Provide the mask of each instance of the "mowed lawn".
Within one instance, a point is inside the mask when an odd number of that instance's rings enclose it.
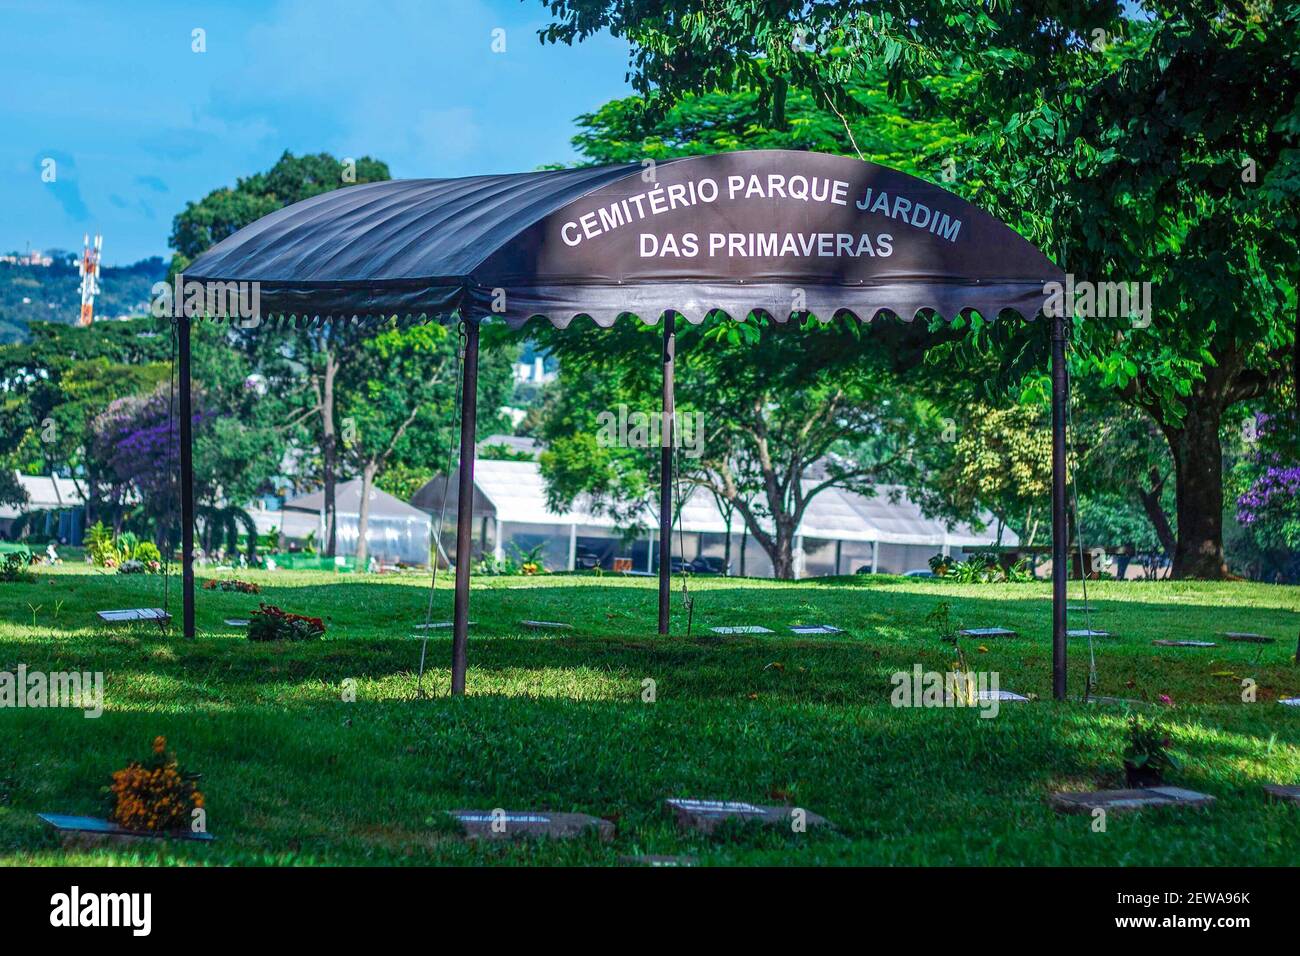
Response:
[[[1164,720],[1183,765],[1171,782],[1218,797],[1208,812],[1160,811],[1110,818],[1103,833],[1085,816],[1059,816],[1046,802],[1052,790],[1120,786],[1126,715],[1121,708],[1050,701],[1049,584],[971,585],[878,576],[796,582],[695,579],[693,636],[656,637],[654,580],[608,576],[475,578],[467,697],[448,697],[450,638],[445,630],[429,640],[425,698],[415,694],[428,578],[339,576],[312,572],[239,573],[263,586],[262,600],[327,619],[327,639],[310,644],[254,645],[221,619],[249,616],[259,598],[200,590],[198,639],[191,643],[148,626],[98,623],[93,610],[160,604],[162,579],[114,576],[72,566],[42,571],[33,584],[0,584],[0,670],[104,671],[106,712],[97,720],[69,710],[0,709],[0,860],[8,863],[367,864],[616,864],[640,853],[690,855],[701,864],[1292,865],[1300,860],[1300,808],[1266,803],[1263,783],[1300,783],[1300,710],[1276,702],[1300,693],[1300,668],[1295,665],[1300,589],[1247,584],[1093,583],[1094,627],[1119,635],[1095,644],[1101,695],[1174,701],[1142,709]],[[107,777],[162,734],[187,768],[202,772],[214,844],[162,843],[67,851],[36,817],[37,812],[103,814]],[[954,652],[924,621],[942,601],[962,626],[1005,626],[1019,638],[962,642],[973,667],[1001,674],[1001,687],[1040,698],[983,720],[976,709],[894,709],[889,702],[893,672],[950,667]],[[440,811],[455,808],[585,811],[617,822],[616,840],[476,844],[457,837]],[[730,827],[710,838],[678,831],[661,806],[669,795],[795,804],[833,820],[833,833]],[[1213,640],[1226,629],[1278,637],[1274,645],[1226,644],[1210,649],[1154,647],[1152,639]],[[843,627],[845,635],[797,639],[787,625],[824,622]],[[1071,692],[1081,692],[1088,663],[1087,642],[1073,641]],[[529,633],[518,622],[529,618],[570,622],[571,633]],[[443,576],[434,599],[434,621],[451,617],[451,579]],[[718,637],[710,625],[770,626],[772,635]],[[1241,701],[1245,677],[1257,682],[1257,702]],[[687,617],[676,592],[674,624],[683,633]],[[355,680],[356,702],[342,700],[346,680]],[[655,702],[642,700],[646,679],[654,680]],[[179,618],[178,582],[172,580],[171,606]]]

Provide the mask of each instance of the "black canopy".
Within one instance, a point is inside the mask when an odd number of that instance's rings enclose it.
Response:
[[[540,314],[561,328],[583,314],[603,327],[630,313],[651,324],[675,312],[696,323],[716,309],[740,319],[757,310],[781,321],[810,312],[825,320],[844,312],[869,321],[882,311],[908,319],[927,309],[949,318],[969,308],[990,320],[1006,309],[1030,319],[1040,312],[1063,273],[1037,249],[995,218],[939,187],[872,163],[817,153],[769,150],[695,156],[661,162],[454,179],[391,181],[340,188],[274,212],[214,246],[186,269],[177,314],[190,317],[218,311],[210,304],[237,295],[241,315],[298,319],[462,319],[466,322],[458,500],[472,500],[479,320],[495,315],[515,327]],[[1053,425],[1053,693],[1065,696],[1065,319],[1055,314],[1052,325]],[[664,416],[660,490],[659,631],[669,629],[674,319],[663,324]],[[189,375],[189,322],[180,326],[185,634],[194,634],[192,444]],[[471,531],[469,508],[458,511],[452,693],[465,690]]]
[[[201,283],[257,282],[261,314],[322,318],[499,315],[514,327],[539,314],[561,327],[583,314],[605,327],[629,312],[652,324],[670,309],[697,323],[713,308],[741,318],[760,309],[783,321],[793,312],[810,311],[825,319],[842,310],[868,320],[884,310],[908,319],[927,308],[949,317],[968,307],[991,319],[1006,308],[1032,318],[1044,303],[1043,285],[1062,274],[1042,253],[1001,222],[944,189],[894,170],[844,157],[802,152],[767,150],[688,157],[646,166],[636,164],[454,179],[402,180],[357,185],[323,194],[274,212],[214,246],[186,269],[184,279]]]

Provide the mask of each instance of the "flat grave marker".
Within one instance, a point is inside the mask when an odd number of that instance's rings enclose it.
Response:
[[[426,624],[419,624],[413,625],[413,629],[418,630],[428,630],[452,628],[455,622],[449,621],[440,621]],[[469,621],[466,626],[475,626],[476,622]]]
[[[755,625],[741,625],[739,626],[731,626],[711,627],[710,629],[713,633],[726,635],[733,634],[770,634],[774,632],[766,627]]]
[[[1295,697],[1293,698],[1285,698],[1279,699],[1279,703],[1286,706],[1300,707],[1300,697]]]
[[[1067,813],[1089,813],[1099,808],[1109,812],[1133,811],[1147,808],[1168,806],[1194,808],[1207,808],[1216,801],[1212,796],[1176,787],[1165,786],[1149,788],[1095,791],[1091,792],[1060,792],[1052,794],[1051,803],[1057,811]]]
[[[1017,703],[1022,702],[1030,702],[1030,698],[1008,690],[994,690],[977,690],[975,694],[975,703],[993,701]],[[945,704],[951,699],[957,699],[949,696],[947,688],[945,688],[943,700]]]
[[[1109,638],[1114,636],[1111,631],[1086,629],[1068,629],[1066,633],[1068,638]]]
[[[594,829],[603,843],[613,840],[615,827],[611,821],[581,813],[456,809],[447,812],[461,824],[464,835],[469,839],[504,840],[532,837],[541,837],[553,839],[575,839]]]
[[[232,618],[230,619],[224,619],[223,623],[229,627],[240,628],[247,627],[251,622],[247,619],[240,619]]]
[[[1149,706],[1150,702],[1133,699],[1122,698],[1109,696],[1091,696],[1087,698],[1086,702],[1090,704],[1096,704],[1106,706]]]
[[[664,801],[665,808],[672,814],[681,829],[692,829],[709,835],[727,820],[757,821],[766,826],[780,826],[793,828],[800,820],[805,827],[828,826],[830,822],[819,815],[798,807],[759,805],[741,801],[704,800],[687,798],[669,798]]]
[[[1271,799],[1276,801],[1300,805],[1300,786],[1269,784],[1262,788]]]
[[[523,620],[519,623],[525,627],[538,630],[572,630],[572,625],[567,623],[561,622],[533,620]]]
[[[1016,631],[1001,627],[981,627],[964,629],[958,631],[958,635],[969,637],[1001,637],[1016,638],[1018,635]]]
[[[793,634],[800,635],[833,634],[844,633],[843,629],[827,624],[820,624],[818,625],[791,625],[790,629]]]
[[[1151,643],[1156,646],[1175,647],[1192,647],[1201,648],[1216,647],[1217,643],[1213,642],[1184,640],[1155,640]]]
[[[1223,632],[1221,636],[1228,642],[1262,644],[1271,644],[1276,642],[1276,638],[1258,634],[1246,632]]]
[[[626,865],[659,868],[692,867],[696,865],[695,857],[685,856],[659,855],[641,855],[637,856],[620,856],[619,861]]]
[[[131,609],[101,610],[95,613],[104,621],[114,623],[144,621],[167,621],[171,620],[171,615],[162,609],[158,608],[135,608]]]
[[[155,832],[130,830],[112,821],[85,816],[39,813],[38,817],[56,830],[65,842],[129,842],[148,839],[172,839],[210,842],[216,838],[207,832],[196,833],[188,830]]]

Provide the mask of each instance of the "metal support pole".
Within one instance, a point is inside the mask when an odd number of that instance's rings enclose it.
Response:
[[[189,640],[195,637],[194,548],[194,497],[191,362],[191,319],[178,312],[176,316],[178,339],[178,359],[180,438],[180,479],[182,542],[182,568],[183,636]]]
[[[1052,531],[1053,565],[1052,646],[1053,698],[1059,701],[1066,699],[1067,689],[1066,587],[1069,573],[1066,474],[1066,414],[1068,398],[1066,367],[1066,319],[1062,314],[1051,318],[1052,442]]]
[[[663,341],[662,352],[663,374],[661,441],[660,533],[659,550],[660,557],[659,576],[658,634],[665,635],[669,634],[669,616],[671,581],[672,481],[673,462],[674,374],[675,340],[675,314],[667,311],[663,316]]]
[[[451,693],[462,696],[465,691],[467,660],[467,640],[469,613],[469,595],[472,539],[473,477],[475,454],[479,329],[477,321],[467,321],[463,361],[460,448],[460,464],[458,481],[457,523]]]

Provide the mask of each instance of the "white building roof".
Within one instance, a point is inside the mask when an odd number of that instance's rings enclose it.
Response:
[[[809,505],[798,532],[806,537],[854,541],[961,547],[992,545],[996,540],[990,526],[981,532],[964,523],[948,526],[941,520],[926,517],[901,486],[878,485],[871,497],[835,487],[818,493]],[[582,498],[571,509],[560,514],[547,509],[545,482],[536,461],[477,460],[475,464],[475,484],[499,521],[514,524],[577,524],[581,526],[615,528],[611,516],[595,513]],[[711,494],[704,489],[682,487],[686,497],[680,525],[685,532],[726,533],[727,525]],[[1002,543],[1012,546],[1020,543],[1013,530],[1005,529]],[[653,509],[647,505],[643,521],[649,527],[658,523]],[[744,524],[738,514],[732,518],[732,533],[740,533]],[[984,515],[986,527],[995,524],[991,515]]]
[[[0,506],[0,518],[13,518],[26,511],[43,510],[56,510],[83,506],[84,502],[75,482],[70,478],[26,475],[15,472],[16,479],[27,495],[27,504],[19,507],[7,506]]]

